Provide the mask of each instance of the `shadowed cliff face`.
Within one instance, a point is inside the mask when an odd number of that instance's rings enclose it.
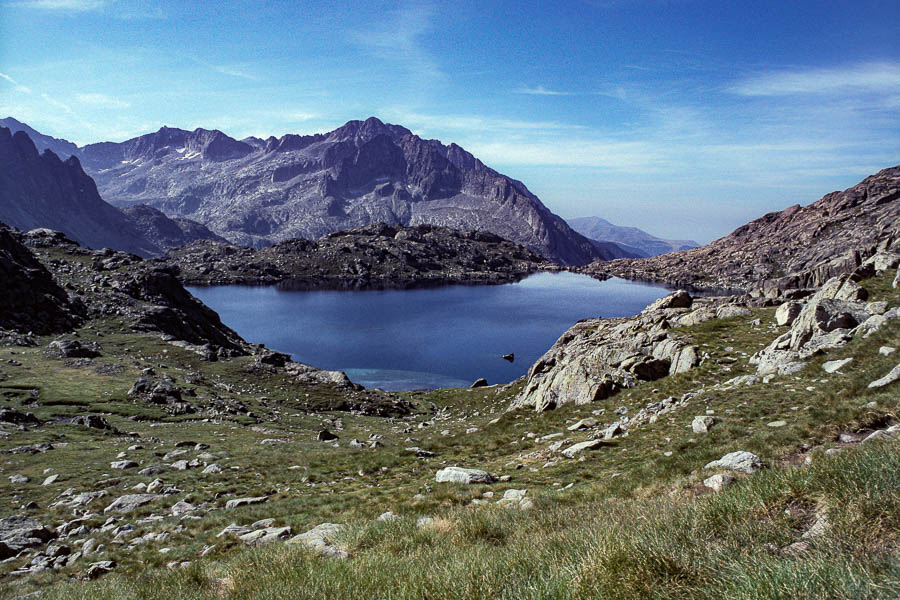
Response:
[[[627,259],[589,265],[582,270],[588,274],[603,276],[614,275],[630,279],[664,281],[675,285],[720,288],[757,289],[769,296],[777,295],[779,290],[819,286],[831,277],[852,272],[868,257],[879,251],[900,252],[900,165],[882,170],[843,192],[834,192],[807,206],[796,205],[779,212],[773,212],[740,227],[729,235],[700,248],[643,259]]]
[[[553,214],[523,184],[493,171],[460,147],[420,138],[405,128],[372,119],[351,122],[331,132],[309,136],[288,135],[281,138],[234,140],[220,132],[200,129],[191,132],[168,128],[121,143],[91,144],[77,152],[105,198],[118,206],[145,203],[171,216],[193,218],[234,243],[258,247],[297,237],[313,239],[332,232],[381,222],[391,225],[430,224],[458,229],[488,231],[564,264],[584,264],[592,260],[612,258]]]
[[[67,330],[79,321],[81,309],[70,301],[66,293],[54,280],[50,273],[16,237],[15,232],[0,223],[0,307],[0,328],[15,330],[25,333],[47,334]]]
[[[0,220],[11,226],[24,230],[44,227],[61,231],[79,243],[93,248],[112,247],[143,256],[159,254],[162,250],[142,237],[126,217],[117,209],[102,200],[93,181],[82,169],[78,158],[73,156],[62,161],[50,150],[39,154],[33,142],[24,132],[11,133],[7,128],[0,128]]]

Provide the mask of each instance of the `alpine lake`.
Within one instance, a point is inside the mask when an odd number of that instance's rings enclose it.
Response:
[[[489,384],[504,384],[523,376],[572,324],[584,318],[631,316],[670,291],[666,287],[615,279],[603,281],[567,272],[540,272],[513,283],[497,285],[461,285],[407,290],[315,291],[285,291],[276,287],[226,286],[188,288],[191,293],[218,312],[223,322],[248,340],[291,355],[293,360],[324,369],[345,371],[351,380],[368,388],[396,391],[470,386],[477,378],[485,378]],[[512,353],[513,361],[503,357]]]

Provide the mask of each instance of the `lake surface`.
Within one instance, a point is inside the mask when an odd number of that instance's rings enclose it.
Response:
[[[530,366],[574,323],[582,318],[631,316],[669,291],[664,287],[615,279],[600,281],[581,275],[563,272],[534,274],[517,283],[500,285],[458,286],[409,290],[321,291],[281,291],[274,287],[221,286],[215,287],[189,287],[190,292],[219,313],[223,321],[247,340],[292,355],[293,360],[325,369],[345,371],[354,382],[391,391],[467,386],[481,376],[490,384],[507,383],[527,373]],[[512,364],[501,357],[510,352],[516,356]]]

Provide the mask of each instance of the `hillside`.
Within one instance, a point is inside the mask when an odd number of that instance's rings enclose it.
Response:
[[[900,166],[885,169],[843,192],[833,192],[807,206],[796,205],[779,212],[771,213],[740,227],[730,234],[703,247],[644,259],[627,259],[589,265],[581,271],[596,276],[616,276],[628,279],[666,282],[677,286],[722,289],[758,290],[762,295],[777,296],[782,290],[817,287],[833,276],[852,272],[867,258],[880,250],[900,251]]]
[[[0,545],[3,594],[41,593],[44,598],[269,598],[276,588],[286,597],[483,597],[487,594],[525,598],[644,597],[665,590],[667,598],[796,596],[893,598],[900,589],[896,543],[900,514],[895,424],[900,380],[900,273],[895,256],[881,253],[849,278],[835,279],[804,301],[789,301],[777,310],[747,296],[695,298],[681,292],[662,298],[633,319],[585,320],[564,335],[523,381],[501,386],[393,394],[361,390],[337,373],[322,372],[244,342],[182,289],[167,270],[122,253],[90,252],[50,233],[10,234],[11,270],[36,260],[86,310],[59,335],[27,335],[27,321],[0,337],[0,448],[9,485],[0,487]],[[607,371],[582,377],[590,357],[605,357]],[[453,465],[479,471],[442,471]]]
[[[79,147],[76,154],[95,181],[104,199],[120,207],[145,203],[172,217],[185,217],[197,221],[235,244],[258,247],[293,238],[314,239],[332,232],[378,223],[406,226],[424,224],[494,233],[562,264],[577,265],[622,255],[596,246],[570,228],[521,183],[495,171],[457,145],[419,138],[404,127],[384,123],[373,117],[363,121],[351,121],[334,131],[312,135],[286,135],[279,138],[236,140],[219,131],[200,129],[188,131],[168,127],[121,143],[105,142]]]

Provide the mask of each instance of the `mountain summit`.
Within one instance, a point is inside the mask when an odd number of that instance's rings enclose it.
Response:
[[[374,117],[361,121],[351,121],[328,133],[236,140],[217,130],[198,129],[189,131],[168,127],[121,143],[105,142],[84,146],[75,152],[107,201],[121,207],[145,203],[172,217],[185,217],[201,222],[221,236],[239,244],[260,247],[291,238],[316,238],[335,231],[381,222],[392,225],[430,224],[458,229],[487,231],[523,245],[561,264],[576,265],[623,255],[609,253],[570,228],[520,182],[500,174],[457,145],[422,139],[402,126],[387,124]]]

